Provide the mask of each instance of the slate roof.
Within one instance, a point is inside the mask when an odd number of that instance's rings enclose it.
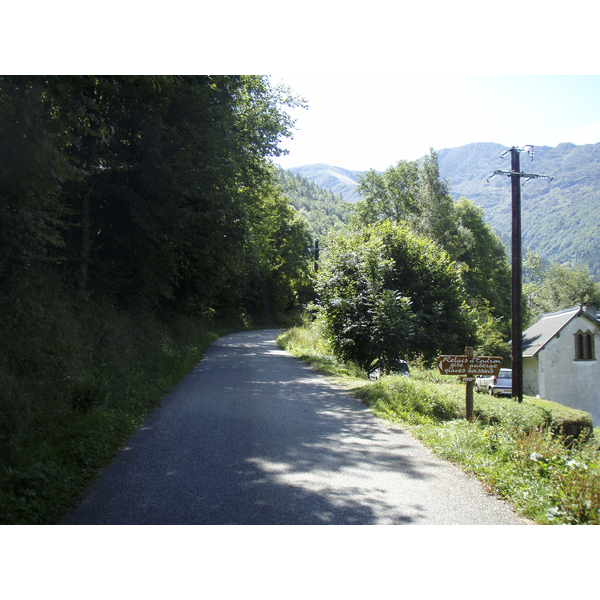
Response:
[[[523,357],[533,357],[559,332],[573,319],[581,314],[587,318],[598,326],[599,324],[597,319],[595,319],[580,306],[577,306],[552,313],[545,313],[540,320],[523,332]]]

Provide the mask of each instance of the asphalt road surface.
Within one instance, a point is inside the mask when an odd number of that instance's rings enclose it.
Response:
[[[169,394],[131,439],[66,520],[64,524],[424,524],[439,525],[526,524],[506,504],[484,491],[477,481],[446,461],[439,460],[407,432],[373,416],[367,407],[276,345],[277,330],[263,330],[229,335],[215,342],[195,369]]]

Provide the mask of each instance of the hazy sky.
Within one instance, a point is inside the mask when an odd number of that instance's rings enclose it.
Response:
[[[478,0],[452,0],[340,2],[333,0],[304,0],[300,3],[277,0],[224,0],[218,3],[171,0],[167,8],[161,3],[140,4],[129,0],[105,0],[100,7],[80,3],[74,12],[71,1],[60,0],[31,8],[29,3],[9,3],[2,15],[7,25],[0,39],[0,73],[111,74],[263,74],[285,83],[310,103],[307,111],[296,111],[297,128],[295,139],[284,144],[291,152],[279,162],[286,168],[320,162],[355,170],[384,169],[402,159],[417,159],[432,147],[436,150],[480,141],[514,145],[555,145],[564,140],[579,144],[600,142],[600,51],[598,45],[599,2],[572,0],[564,7],[544,0],[505,0],[495,3]]]
[[[518,76],[488,75],[484,76],[444,75],[426,76],[412,74],[353,81],[345,75],[339,76],[334,73],[292,74],[272,75],[273,83],[283,82],[308,101],[309,109],[292,112],[298,122],[294,140],[286,140],[283,146],[291,152],[277,161],[285,168],[320,162],[349,169],[364,170],[371,168],[382,170],[402,159],[413,160],[426,154],[430,146],[437,150],[475,142],[496,142],[507,146],[531,144],[535,146],[554,146],[561,142],[580,144],[600,142],[600,76],[547,76],[525,75]]]

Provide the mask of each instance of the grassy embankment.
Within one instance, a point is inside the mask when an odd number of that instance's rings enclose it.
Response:
[[[273,324],[253,323],[247,318],[221,322],[172,316],[163,320],[138,312],[119,311],[106,301],[90,301],[82,308],[52,282],[31,278],[13,299],[0,298],[0,429],[0,524],[49,524],[58,522],[102,469],[113,460],[119,449],[165,396],[198,362],[211,342],[226,333]],[[13,305],[16,296],[19,306]]]
[[[450,460],[477,476],[484,485],[498,496],[508,501],[523,515],[540,524],[600,524],[600,452],[598,448],[599,431],[585,442],[591,426],[590,415],[552,402],[526,397],[521,404],[512,399],[492,397],[485,394],[475,394],[473,423],[468,423],[465,418],[465,386],[456,377],[439,375],[437,370],[426,369],[419,365],[411,364],[411,377],[385,376],[377,382],[370,382],[364,373],[352,365],[341,363],[330,355],[316,327],[293,327],[277,338],[280,345],[321,372],[329,375],[368,405],[376,415],[404,426],[440,457]],[[575,441],[564,432],[584,431]]]

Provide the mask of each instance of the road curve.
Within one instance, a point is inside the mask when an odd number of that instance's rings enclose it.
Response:
[[[63,524],[425,524],[438,525],[527,524],[504,503],[484,491],[479,483],[456,467],[437,458],[407,432],[373,416],[364,405],[276,345],[277,329],[232,334],[215,341],[195,369],[170,393],[134,435]]]

